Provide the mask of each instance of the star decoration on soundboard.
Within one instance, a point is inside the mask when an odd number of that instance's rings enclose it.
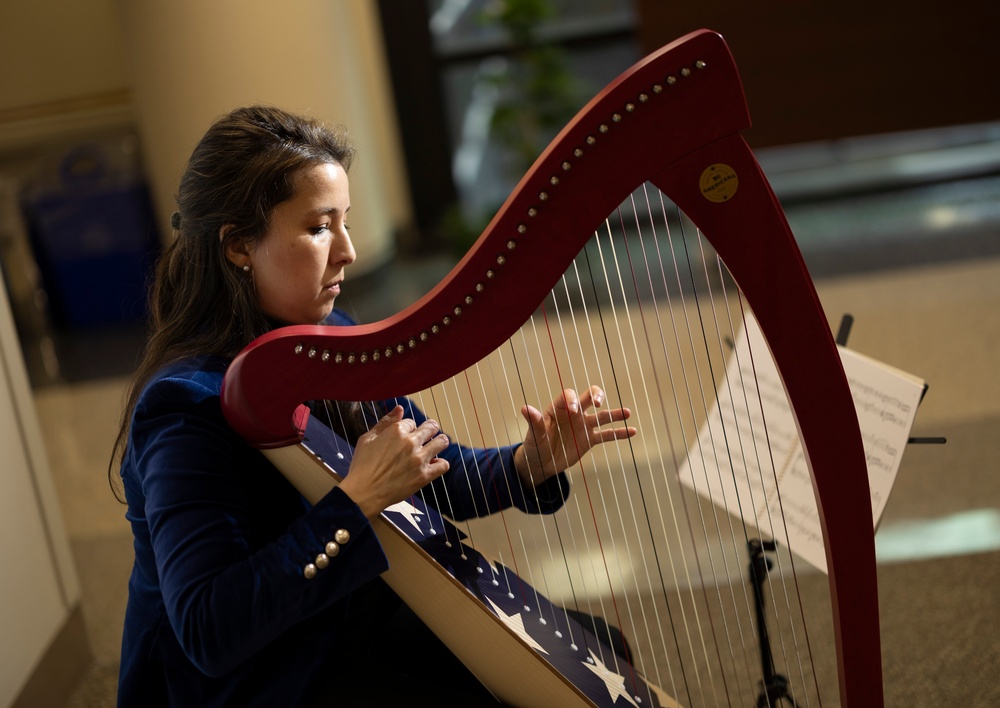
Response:
[[[475,549],[463,543],[463,545],[473,550],[475,554],[479,556],[482,561],[490,570],[494,585],[498,584],[496,579],[500,574],[496,561],[488,557],[481,554]]]
[[[508,615],[504,612],[490,599],[486,598],[501,621],[516,634],[519,636],[526,645],[542,654],[549,654],[539,643],[528,634],[524,626],[523,619],[519,613],[512,615]]]
[[[585,666],[604,682],[610,695],[612,703],[616,703],[619,696],[625,698],[628,703],[638,708],[637,704],[626,689],[624,677],[616,673],[607,667],[592,650],[589,650],[590,656],[593,662],[584,662]]]
[[[419,516],[425,516],[424,512],[418,509],[408,502],[404,500],[386,508],[386,511],[391,511],[399,514],[405,518],[422,536],[424,532],[420,527],[417,518]]]

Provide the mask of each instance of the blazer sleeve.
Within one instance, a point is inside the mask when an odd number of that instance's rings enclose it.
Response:
[[[268,512],[271,501],[260,490],[277,484],[271,476],[281,474],[257,451],[251,449],[229,429],[223,418],[216,389],[185,378],[159,379],[144,394],[134,415],[129,461],[140,485],[157,576],[169,621],[184,652],[203,673],[221,677],[297,623],[303,622],[383,572],[389,566],[375,534],[359,508],[337,488],[308,510],[294,497],[300,507],[291,514],[274,500],[274,519]],[[327,563],[315,561],[333,540]],[[304,570],[312,562],[316,572]]]
[[[514,465],[514,454],[521,443],[494,448],[477,448],[453,442],[438,456],[449,461],[450,470],[431,484],[431,493],[424,496],[440,511],[456,521],[484,516],[513,507],[530,514],[551,514],[560,509],[569,495],[570,483],[564,471],[533,487],[523,485]],[[410,399],[397,399],[384,402],[382,406],[387,409],[398,403],[404,406],[406,416],[413,418],[419,426],[427,417]]]

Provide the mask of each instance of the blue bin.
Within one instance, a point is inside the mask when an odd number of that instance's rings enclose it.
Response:
[[[109,174],[104,147],[87,145],[71,151],[62,159],[58,189],[40,189],[24,204],[35,255],[48,296],[53,317],[57,323],[71,327],[87,327],[133,323],[142,319],[146,311],[147,277],[155,257],[158,241],[154,214],[148,188],[136,175]]]

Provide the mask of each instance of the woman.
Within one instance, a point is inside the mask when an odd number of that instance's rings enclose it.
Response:
[[[377,578],[388,564],[369,522],[383,510],[429,484],[446,487],[455,518],[514,506],[531,513],[549,513],[560,507],[569,487],[563,471],[592,445],[633,435],[633,427],[600,428],[628,417],[627,410],[588,412],[601,406],[604,394],[596,385],[578,395],[569,389],[543,412],[525,405],[528,434],[523,445],[478,451],[454,444],[414,407],[390,406],[377,421],[368,421],[357,405],[336,404],[340,431],[357,445],[347,478],[310,508],[272,465],[229,430],[220,411],[219,390],[227,364],[253,339],[282,324],[349,323],[333,306],[355,252],[346,228],[351,203],[347,173],[354,153],[343,135],[314,121],[263,106],[235,110],[215,123],[195,148],[180,184],[174,239],[159,261],[151,291],[151,336],[130,388],[115,449],[137,556],[129,586],[119,687],[119,706],[194,705],[382,705],[395,689],[398,697],[431,695],[470,704],[486,695],[405,610]],[[512,490],[504,497],[480,498],[447,469],[464,457],[475,457],[487,488]],[[427,667],[413,665],[430,656],[444,656]]]

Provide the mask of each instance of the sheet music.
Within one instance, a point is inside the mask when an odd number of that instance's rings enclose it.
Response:
[[[777,371],[756,321],[750,315],[728,361],[725,380],[718,385],[717,399],[679,471],[681,482],[759,530],[762,535],[777,541],[820,570],[827,573],[823,539],[813,487],[791,410]],[[896,477],[925,383],[916,377],[841,346],[839,350],[855,403],[867,459],[874,528],[877,528]]]

